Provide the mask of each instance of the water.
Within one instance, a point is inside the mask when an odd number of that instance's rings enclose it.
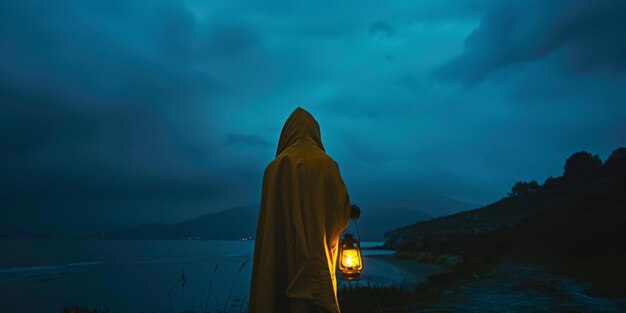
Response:
[[[3,254],[0,263],[0,290],[5,300],[0,303],[0,312],[59,312],[62,307],[76,304],[91,307],[106,307],[117,312],[170,312],[170,303],[177,312],[181,304],[186,308],[197,309],[208,291],[209,283],[214,268],[218,265],[209,306],[213,308],[224,303],[231,286],[233,290],[231,300],[242,299],[251,275],[250,263],[244,267],[237,278],[237,273],[242,264],[251,258],[254,241],[67,241],[30,240],[26,241],[2,241]],[[182,284],[176,283],[184,270],[186,278],[185,293],[182,295]]]
[[[0,244],[1,257],[0,262],[0,312],[59,312],[65,306],[78,305],[94,308],[107,308],[115,312],[165,312],[186,310],[198,311],[205,306],[213,271],[217,267],[208,306],[212,310],[223,308],[228,298],[228,306],[238,310],[238,306],[246,301],[249,288],[254,241],[95,241],[87,240],[65,241],[43,240],[2,240]],[[441,269],[428,265],[409,271],[398,262],[392,260],[391,251],[377,250],[364,250],[365,265],[364,282],[385,284],[415,282]],[[184,292],[180,278],[183,272],[185,276]],[[374,246],[381,243],[364,243],[363,246]]]

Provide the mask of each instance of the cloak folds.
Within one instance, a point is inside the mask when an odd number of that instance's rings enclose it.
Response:
[[[322,144],[319,126],[311,114],[298,107],[287,119],[281,133],[275,158],[266,168],[263,179],[262,195],[256,236],[250,297],[249,313],[290,313],[308,312],[311,305],[318,310],[335,313],[339,312],[335,272],[339,237],[348,225],[350,210],[350,200],[336,162],[326,154]]]

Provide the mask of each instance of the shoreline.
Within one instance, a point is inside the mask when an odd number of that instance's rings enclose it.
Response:
[[[361,275],[362,280],[349,282],[338,279],[338,288],[351,285],[358,286],[392,287],[396,286],[407,289],[413,289],[417,284],[426,282],[430,276],[439,274],[448,271],[448,269],[436,264],[428,264],[418,263],[412,260],[400,259],[389,253],[367,254],[363,255],[364,269]],[[337,275],[339,278],[339,271]]]
[[[420,263],[411,259],[400,259],[392,255],[371,255],[369,258],[383,262],[399,269],[405,275],[405,279],[402,283],[408,285],[405,287],[412,287],[419,283],[426,282],[429,277],[443,273],[450,272],[450,269],[435,263]]]

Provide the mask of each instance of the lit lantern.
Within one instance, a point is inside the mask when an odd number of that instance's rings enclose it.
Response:
[[[343,238],[339,240],[338,263],[338,267],[341,273],[341,279],[350,281],[359,280],[361,279],[360,274],[363,269],[363,265],[360,246],[359,242],[350,232],[346,232]]]

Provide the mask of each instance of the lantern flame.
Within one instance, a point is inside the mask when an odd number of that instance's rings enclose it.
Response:
[[[342,262],[344,266],[350,268],[354,268],[359,267],[360,264],[358,254],[356,250],[350,249],[348,250],[343,250],[343,253]]]

